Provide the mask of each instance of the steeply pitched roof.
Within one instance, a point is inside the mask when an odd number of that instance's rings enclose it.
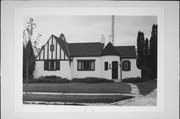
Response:
[[[59,38],[54,35],[52,35],[57,41],[67,56],[69,59],[70,55],[70,52],[68,47],[68,43],[60,38]]]
[[[136,58],[136,55],[135,46],[114,46],[109,42],[105,48],[103,50],[104,44],[100,42],[78,43],[68,43],[60,38],[59,38],[54,35],[52,35],[49,39],[52,37],[56,39],[58,43],[61,47],[69,59],[72,55],[72,57],[83,57],[92,56],[109,55],[117,55],[122,57],[120,58]],[[40,53],[44,47],[42,46]]]
[[[134,58],[132,59],[136,58],[136,53],[135,46],[114,46],[119,53],[122,59],[123,58]]]
[[[119,57],[119,53],[118,52],[113,45],[109,42],[103,50],[102,49],[101,55],[118,55]]]
[[[68,43],[68,45],[71,56],[98,56],[100,55],[102,50],[104,46],[105,45],[99,42],[93,42],[91,43]]]

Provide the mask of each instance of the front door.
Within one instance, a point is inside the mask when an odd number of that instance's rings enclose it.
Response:
[[[112,64],[112,79],[118,79],[118,62],[117,61],[113,61]]]

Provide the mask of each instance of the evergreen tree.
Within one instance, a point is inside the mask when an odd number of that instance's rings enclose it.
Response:
[[[144,45],[144,64],[147,65],[149,52],[149,45],[148,38],[146,38]]]
[[[25,45],[23,45],[23,79],[27,78],[26,77],[26,76],[30,77],[31,76],[32,77],[33,76],[33,72],[35,68],[35,60],[36,60],[33,49],[31,41],[29,40],[25,48]],[[28,74],[27,72],[28,70]]]
[[[157,25],[154,24],[152,27],[152,29],[150,41],[150,50],[149,48],[150,52],[150,59],[151,67],[150,67],[153,73],[153,78],[157,78]]]
[[[138,68],[141,69],[144,63],[144,33],[139,31],[138,33],[137,40],[137,63],[136,63]]]

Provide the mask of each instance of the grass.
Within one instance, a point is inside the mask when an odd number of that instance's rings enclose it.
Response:
[[[83,103],[110,103],[119,101],[127,99],[133,98],[133,96],[115,95],[52,95],[54,96],[50,95],[42,95],[32,94],[34,95],[28,94],[30,95],[26,96],[24,94],[23,99],[25,101],[37,101],[54,102],[66,102]]]
[[[157,80],[151,80],[147,82],[133,83],[134,84],[139,88],[140,94],[145,95],[146,95],[152,91],[156,88],[157,88]]]
[[[129,93],[131,92],[131,88],[128,84],[124,83],[89,83],[62,83],[64,84],[58,83],[32,83],[28,84],[28,92],[52,92],[69,93]],[[23,84],[23,90],[25,93],[25,84]]]
[[[130,93],[131,91],[131,87],[126,83],[75,83],[69,82],[71,83],[29,83],[28,86],[28,92],[51,92],[70,93]],[[55,102],[65,102],[84,103],[110,103],[119,101],[127,99],[133,98],[133,96],[117,95],[59,95],[37,94],[28,94],[28,96],[27,98],[24,94],[23,96],[23,100],[26,101],[36,101]],[[131,83],[137,86],[139,88],[140,94],[145,95],[146,95],[156,88],[157,86],[157,81],[155,80],[150,80],[152,81],[145,82],[141,82]],[[23,90],[25,93],[25,84],[23,84]]]

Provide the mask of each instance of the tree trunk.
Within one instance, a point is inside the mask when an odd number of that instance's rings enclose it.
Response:
[[[29,73],[28,70],[29,72],[29,61],[27,59],[26,70],[26,97],[28,93],[27,94],[28,90],[28,79],[29,75],[28,77]]]

